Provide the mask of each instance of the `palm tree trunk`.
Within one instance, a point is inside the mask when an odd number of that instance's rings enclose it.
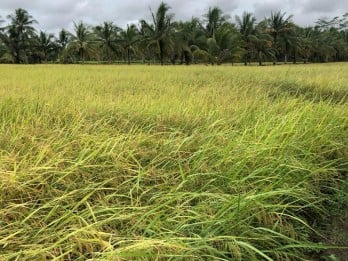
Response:
[[[20,57],[19,52],[16,52],[15,55],[15,63],[18,64],[20,63]]]
[[[131,62],[130,57],[130,50],[128,47],[127,52],[127,56],[128,64],[129,66]]]
[[[190,59],[189,54],[186,52],[184,52],[185,62],[186,65],[190,65],[190,61],[191,63]]]
[[[110,48],[106,47],[106,59],[108,60],[110,64],[112,63],[110,54],[109,53],[109,49]]]
[[[80,58],[82,62],[83,65],[84,63],[84,51],[81,47],[80,52]]]
[[[20,50],[19,45],[16,41],[15,43],[14,50],[14,62],[17,64],[21,63],[20,62]]]
[[[275,33],[277,32],[273,33],[274,41],[274,45],[276,49],[277,47],[277,33]],[[274,64],[275,66],[278,61],[278,55],[276,52],[275,59],[273,62],[273,66]]]
[[[159,44],[160,58],[160,62],[163,67],[164,61],[164,44],[162,40],[159,40]]]

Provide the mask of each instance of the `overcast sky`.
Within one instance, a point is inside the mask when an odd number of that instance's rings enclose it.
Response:
[[[20,7],[26,9],[39,23],[37,28],[51,32],[56,32],[61,28],[72,29],[73,21],[77,22],[81,20],[94,25],[102,23],[104,21],[112,21],[119,26],[123,27],[128,23],[136,23],[141,19],[150,19],[150,15],[149,6],[155,11],[161,0],[0,0],[0,14],[3,19],[15,9]],[[348,0],[264,0],[260,1],[254,0],[167,0],[166,2],[171,8],[171,12],[175,14],[175,19],[180,20],[189,20],[192,16],[199,17],[207,11],[210,6],[219,6],[225,13],[230,15],[233,20],[236,15],[240,15],[245,11],[252,12],[259,19],[269,16],[270,12],[279,10],[294,15],[294,21],[301,26],[312,25],[317,19],[325,17],[333,17],[348,12]]]

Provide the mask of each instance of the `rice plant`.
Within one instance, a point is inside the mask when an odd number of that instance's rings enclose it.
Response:
[[[348,149],[347,64],[288,66],[253,68],[191,66],[193,67],[56,65],[44,66],[0,66],[0,221],[0,260],[307,260],[313,252],[325,249],[346,247],[326,243],[327,235],[321,229],[332,212],[344,206],[347,193]]]

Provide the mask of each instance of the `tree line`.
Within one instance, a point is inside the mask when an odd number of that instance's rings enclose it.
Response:
[[[246,65],[256,61],[261,65],[265,62],[294,62],[315,62],[348,61],[348,13],[329,19],[319,19],[312,27],[302,27],[294,23],[293,16],[280,12],[271,12],[269,16],[258,22],[252,13],[245,12],[240,16],[235,16],[235,22],[218,7],[212,7],[200,18],[193,17],[190,21],[176,21],[167,4],[162,2],[155,12],[151,11],[152,21],[140,20],[137,25],[131,24],[124,28],[120,28],[112,22],[105,22],[96,26],[90,26],[83,22],[74,23],[73,33],[62,28],[57,36],[43,31],[37,31],[34,25],[38,23],[25,9],[19,8],[5,18],[0,20],[0,63],[80,63],[89,62],[112,63],[122,61],[129,64],[135,62],[169,64],[190,64],[195,63],[216,64],[242,62]]]

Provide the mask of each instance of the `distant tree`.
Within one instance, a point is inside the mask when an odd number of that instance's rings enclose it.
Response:
[[[3,42],[6,46],[8,51],[13,58],[13,61],[18,64],[19,63],[28,61],[28,50],[30,46],[30,40],[35,34],[35,30],[33,24],[38,23],[33,18],[26,10],[20,8],[15,10],[14,14],[9,15],[6,17],[10,20],[10,24],[4,28],[5,33],[1,37]]]
[[[331,19],[319,19],[316,23],[315,29],[316,35],[314,42],[317,42],[317,47],[321,46],[321,53],[325,56],[324,60],[329,62],[329,59],[336,60],[343,60],[347,59],[348,55],[347,45],[348,41],[347,39],[348,31],[348,12],[341,17],[337,16]]]
[[[154,46],[158,49],[160,60],[161,65],[165,64],[164,63],[164,58],[166,50],[171,47],[172,43],[171,32],[172,26],[171,22],[173,18],[173,15],[167,13],[170,8],[165,2],[161,2],[155,14],[152,11],[151,13],[153,21],[153,24],[149,24],[143,20],[141,21],[143,29],[144,29],[145,37],[148,41],[148,46]]]
[[[322,32],[322,31],[317,28],[314,28],[311,36],[312,44],[313,60],[319,62],[329,62],[330,58],[335,57],[337,53],[336,48],[335,50],[334,44],[336,39],[331,39],[329,38],[333,36],[332,35],[328,30]]]
[[[42,62],[47,63],[49,59],[55,55],[55,52],[58,48],[57,44],[54,41],[54,36],[55,35],[46,33],[47,32],[40,31],[40,33],[37,38],[37,49]]]
[[[241,40],[241,36],[238,30],[234,25],[229,23],[224,23],[218,30],[215,37],[217,45],[219,49],[218,60],[218,64],[220,64],[226,61],[232,61],[232,63],[235,58],[239,59],[243,56],[244,52],[244,49],[240,46],[242,46]]]
[[[223,25],[229,18],[229,16],[222,13],[224,12],[218,7],[210,7],[207,13],[205,14],[204,15],[205,20],[204,21],[206,25],[205,26],[206,33],[208,38],[215,38],[216,31],[217,31],[219,27]]]
[[[307,63],[312,56],[313,54],[313,45],[312,36],[313,28],[311,27],[307,27],[301,28],[299,27],[297,31],[298,31],[298,38],[301,44],[301,48],[296,51],[298,51],[295,55],[295,56],[298,55],[302,57],[304,63]]]
[[[207,13],[203,15],[205,19],[203,20],[204,24],[205,25],[201,26],[205,33],[205,37],[204,44],[198,43],[194,46],[194,50],[193,54],[195,58],[211,63],[212,65],[216,64],[220,64],[228,59],[232,59],[236,57],[241,55],[242,49],[237,45],[240,45],[240,35],[234,26],[234,25],[228,22],[229,16],[224,14],[220,8],[216,7],[210,7]]]
[[[135,25],[133,24],[131,25],[127,25],[127,29],[121,31],[120,33],[119,42],[125,53],[127,58],[127,63],[130,64],[131,62],[131,53],[135,54],[137,51],[137,44],[141,39],[138,31]]]
[[[270,58],[274,59],[276,56],[276,51],[274,47],[273,46],[272,38],[267,32],[267,27],[265,23],[261,22],[256,26],[255,33],[254,35],[250,35],[249,37],[255,51],[258,62],[260,66],[263,64],[263,60],[266,58]]]
[[[118,35],[116,34],[121,30],[111,22],[104,22],[103,25],[97,26],[95,28],[96,41],[100,42],[99,43],[99,48],[101,52],[101,56],[103,61],[107,61],[111,62],[117,50],[117,39]]]
[[[293,33],[289,37],[285,37],[284,40],[289,42],[285,42],[286,50],[286,54],[289,54],[292,58],[294,64],[296,64],[298,56],[299,57],[300,56],[304,57],[304,50],[306,45],[305,40],[302,36],[301,33],[301,28],[295,25]],[[287,57],[284,57],[285,61],[286,61]]]
[[[3,43],[2,40],[3,36],[2,35],[3,29],[4,28],[0,27],[0,60],[6,52],[6,48]],[[0,15],[0,26],[4,21]]]
[[[213,64],[219,64],[236,60],[243,61],[245,65],[256,59],[261,66],[266,61],[276,62],[282,60],[286,63],[291,60],[295,63],[299,60],[314,62],[348,61],[348,13],[330,18],[321,18],[311,27],[300,27],[292,21],[293,16],[279,11],[270,13],[270,17],[258,22],[253,14],[244,12],[241,16],[236,16],[236,25],[229,22],[230,16],[224,13],[222,9],[217,6],[211,7],[199,18],[193,18],[188,21],[174,21],[174,15],[169,13],[170,7],[162,1],[154,13],[150,8],[152,21],[140,20],[139,26],[130,25],[123,29],[119,28],[111,22],[105,22],[96,26],[88,26],[82,22],[76,23],[72,34],[62,28],[56,38],[44,31],[37,33],[35,29],[36,20],[24,9],[19,8],[5,18],[6,22],[0,16],[0,56],[1,62],[19,63],[44,63],[54,60],[64,63],[76,61],[95,60],[111,62],[122,56],[130,65],[132,58],[136,57],[148,62],[159,60],[162,65],[166,62],[186,64],[203,62]]]
[[[282,45],[282,42],[288,44],[291,42],[284,38],[288,38],[294,34],[294,25],[292,21],[292,15],[286,17],[286,13],[281,13],[281,11],[277,11],[279,12],[271,12],[271,17],[267,19],[266,20],[268,24],[268,31],[271,35],[273,37],[274,47],[276,51],[277,49],[277,56],[280,57],[280,55],[283,51],[285,58],[285,63],[287,60],[287,55],[286,51]]]
[[[335,16],[335,17],[331,19],[327,19],[323,18],[319,19],[318,20],[316,23],[317,26],[323,31],[331,29],[344,30],[348,29],[348,12],[343,15],[341,16],[343,17]]]
[[[58,51],[58,55],[59,61],[63,63],[67,63],[68,59],[68,52],[67,47],[71,39],[71,35],[67,30],[63,29],[61,29],[58,35],[58,40],[57,38],[56,43]]]
[[[65,49],[67,46],[70,40],[71,36],[71,34],[67,31],[65,29],[61,29],[60,33],[59,31],[57,42],[59,46],[63,49]]]
[[[173,50],[171,60],[174,65],[176,59],[180,59],[181,64],[185,63],[187,65],[191,63],[193,58],[193,50],[199,49],[205,45],[206,39],[205,33],[202,29],[200,24],[198,18],[192,18],[191,21],[184,21],[186,22],[181,21],[173,23],[174,32],[172,36],[173,40]]]
[[[197,47],[193,54],[195,58],[201,59],[212,64],[212,65],[217,64],[219,65],[225,61],[230,60],[232,61],[236,57],[240,58],[244,51],[240,46],[240,35],[237,29],[233,25],[228,23],[224,23],[224,24],[220,26],[214,34],[216,36],[213,38],[207,38],[206,41],[205,47],[200,49]]]
[[[97,52],[95,36],[94,35],[90,30],[91,29],[82,22],[78,22],[80,23],[75,23],[74,26],[75,33],[71,35],[71,40],[68,46],[69,51],[74,54],[78,54],[79,61],[85,62],[86,58],[88,58],[95,57]]]
[[[3,62],[5,62],[3,61],[7,59],[4,59],[5,54],[7,54],[7,49],[5,45],[2,40],[5,37],[2,34],[1,30],[0,33],[0,61]]]
[[[250,37],[255,35],[256,31],[255,27],[256,25],[256,18],[250,13],[244,12],[242,16],[243,17],[236,16],[236,19],[240,34],[243,41],[243,47],[245,51],[244,54],[244,64],[246,67],[249,58],[249,61],[251,56],[253,46],[251,42],[251,38]]]

